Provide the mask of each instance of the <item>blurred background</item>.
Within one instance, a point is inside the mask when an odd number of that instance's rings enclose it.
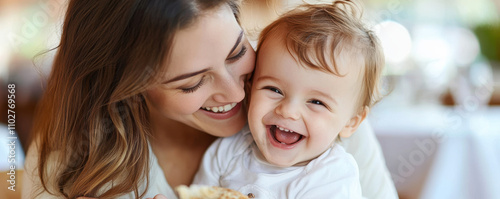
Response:
[[[479,0],[475,1],[457,0],[363,0],[366,22],[378,35],[385,51],[386,63],[383,86],[387,96],[374,107],[369,119],[380,142],[386,162],[401,199],[426,198],[500,198],[500,190],[496,181],[500,175],[500,0]],[[0,170],[7,170],[9,165],[6,160],[9,152],[7,144],[14,138],[8,138],[8,84],[16,84],[15,126],[17,143],[16,154],[18,168],[22,167],[23,150],[28,146],[34,110],[43,90],[44,83],[50,71],[51,63],[60,36],[66,0],[0,0],[0,105],[0,137],[0,141],[5,144],[0,146]],[[250,38],[256,39],[260,30],[282,12],[303,2],[299,0],[243,0],[242,11],[242,24]],[[322,0],[307,0],[312,3],[332,1]]]

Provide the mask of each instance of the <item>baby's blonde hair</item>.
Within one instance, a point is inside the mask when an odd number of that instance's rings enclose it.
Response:
[[[313,69],[331,73],[338,76],[344,76],[339,73],[337,65],[335,61],[340,50],[348,48],[352,52],[360,52],[364,59],[364,71],[362,87],[363,91],[359,103],[361,107],[370,107],[380,99],[379,83],[381,74],[384,64],[384,55],[379,41],[372,31],[367,28],[362,22],[362,10],[355,2],[347,0],[335,1],[331,4],[308,4],[302,5],[286,13],[265,28],[261,33],[258,46],[257,55],[259,57],[259,50],[265,40],[272,36],[275,38],[282,38],[290,54],[299,62],[308,67]],[[334,63],[328,63],[330,59]]]

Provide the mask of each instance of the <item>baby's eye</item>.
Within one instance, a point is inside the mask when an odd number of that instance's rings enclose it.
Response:
[[[271,86],[267,86],[262,89],[266,89],[279,94],[282,95],[281,89],[280,91],[278,88],[276,88]]]
[[[320,105],[328,108],[322,101],[318,100],[310,100],[309,103],[317,105]]]

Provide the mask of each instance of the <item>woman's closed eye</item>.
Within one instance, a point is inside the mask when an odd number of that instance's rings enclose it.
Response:
[[[233,62],[237,61],[238,60],[245,55],[247,51],[247,47],[244,45],[240,48],[242,49],[238,52],[239,53],[235,55],[228,58],[227,59],[228,61]]]
[[[205,80],[205,74],[196,85],[190,87],[184,88],[179,88],[182,92],[187,93],[191,93],[196,91],[197,90],[204,84]]]

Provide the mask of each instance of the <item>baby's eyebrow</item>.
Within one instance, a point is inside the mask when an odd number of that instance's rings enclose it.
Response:
[[[232,48],[228,55],[228,57],[233,53],[236,48],[241,42],[243,35],[243,30],[241,30],[236,42]]]
[[[265,76],[260,76],[254,81],[261,81],[268,80],[278,82],[278,83],[282,81],[281,80],[277,78],[270,76],[269,76],[263,75]]]

